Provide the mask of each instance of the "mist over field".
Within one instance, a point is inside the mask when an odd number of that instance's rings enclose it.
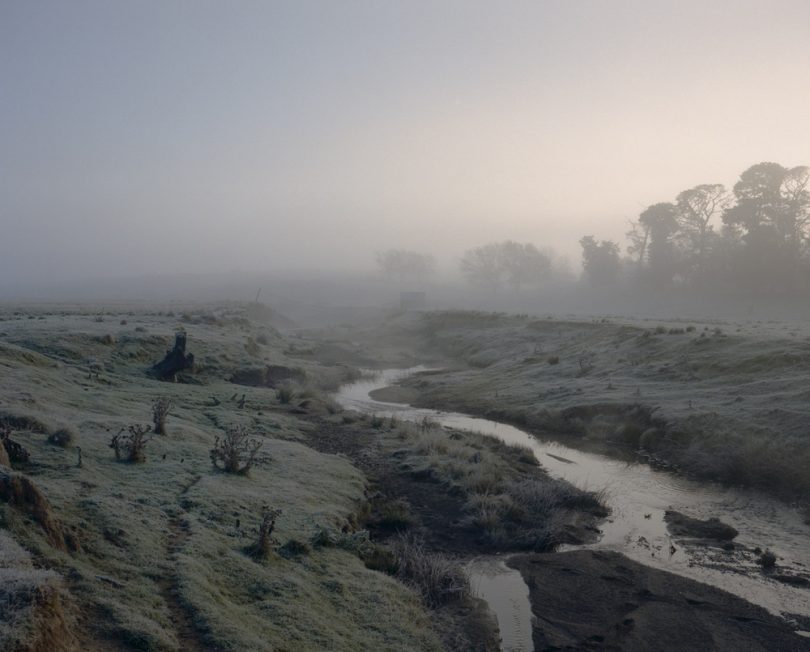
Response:
[[[0,14],[0,650],[11,652],[269,652],[273,650],[357,652],[527,652],[555,649],[681,652],[810,651],[810,7],[806,0],[390,0],[16,0],[3,0]]]
[[[0,171],[0,274],[4,296],[133,277],[240,272],[334,276],[334,272],[374,273],[376,252],[402,248],[434,256],[437,278],[458,279],[465,250],[508,239],[556,252],[570,277],[581,275],[583,235],[617,243],[620,258],[628,257],[626,231],[646,208],[702,184],[723,184],[729,195],[743,170],[761,162],[776,162],[788,169],[810,163],[809,89],[802,83],[810,62],[805,29],[810,9],[805,2],[684,2],[512,2],[499,9],[483,2],[341,3],[182,2],[5,3],[0,10],[0,83]],[[712,217],[715,233],[723,226],[720,210]]]

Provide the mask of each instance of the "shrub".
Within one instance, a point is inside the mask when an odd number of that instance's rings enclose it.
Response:
[[[419,593],[427,606],[435,608],[452,601],[462,599],[470,594],[470,587],[468,578],[462,567],[454,560],[442,554],[429,552],[421,539],[414,536],[402,536],[394,542],[393,552],[397,560],[397,576]]]
[[[258,558],[267,558],[270,554],[273,548],[278,545],[278,541],[273,538],[272,535],[277,517],[283,512],[279,509],[266,510],[259,528],[258,539],[253,550],[253,555]]]
[[[166,435],[165,421],[173,406],[173,403],[171,399],[165,397],[161,397],[153,401],[152,406],[152,414],[154,429],[154,433],[157,435]]]
[[[116,460],[132,463],[141,463],[145,461],[145,446],[153,437],[147,436],[152,430],[152,426],[142,426],[136,424],[120,431],[112,437],[109,445],[114,451]]]
[[[550,365],[555,365],[559,364],[560,360],[559,356],[553,355],[554,356],[549,356],[546,361]]]
[[[54,431],[48,438],[48,442],[59,447],[66,448],[76,443],[78,439],[78,434],[75,429],[69,426],[63,426]]]
[[[769,550],[767,550],[761,554],[757,562],[762,566],[763,569],[771,569],[775,567],[776,563],[776,557],[774,553]]]
[[[216,436],[214,448],[210,449],[210,458],[214,466],[229,473],[247,474],[252,466],[255,457],[262,445],[260,441],[249,437],[247,429],[242,426],[233,426],[226,428],[224,437]]]
[[[279,548],[279,554],[286,558],[290,558],[299,556],[309,554],[311,548],[306,543],[295,539],[291,539]]]
[[[295,395],[293,389],[289,386],[282,386],[276,389],[276,397],[280,403],[285,404],[289,404],[293,399]]]

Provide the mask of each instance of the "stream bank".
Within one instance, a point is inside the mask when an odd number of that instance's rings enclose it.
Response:
[[[666,571],[721,588],[788,620],[798,630],[803,619],[810,616],[810,591],[800,586],[785,584],[762,572],[757,564],[757,549],[766,547],[776,551],[781,567],[792,577],[803,577],[810,565],[810,553],[806,545],[810,531],[799,515],[782,504],[758,494],[694,481],[641,464],[622,462],[536,438],[512,426],[461,414],[381,402],[369,397],[369,393],[394,384],[400,379],[424,369],[416,368],[407,370],[385,370],[371,380],[365,380],[343,387],[336,398],[343,406],[366,413],[384,414],[407,420],[434,419],[446,427],[480,432],[513,444],[527,445],[551,475],[591,489],[604,489],[613,514],[603,525],[599,541],[583,546],[602,551],[619,552],[648,567]],[[665,521],[666,512],[673,509],[684,512],[695,518],[719,517],[740,531],[740,535],[732,548],[680,540],[670,534]],[[519,600],[526,588],[515,584],[510,599]],[[791,633],[797,649],[804,649],[805,639]],[[514,626],[499,622],[502,629]]]

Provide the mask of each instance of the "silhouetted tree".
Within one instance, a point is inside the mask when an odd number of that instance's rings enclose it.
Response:
[[[463,274],[471,285],[481,286],[496,292],[500,287],[503,281],[505,271],[501,263],[501,254],[499,244],[491,243],[466,251],[461,260],[460,266]]]
[[[503,242],[484,245],[467,251],[461,259],[461,271],[471,284],[484,287],[496,292],[503,283],[507,283],[517,294],[523,286],[536,284],[547,278],[551,269],[551,260],[548,254],[540,252],[533,244],[516,242],[509,240]]]
[[[582,247],[584,275],[590,284],[595,287],[604,287],[616,284],[619,280],[621,273],[620,248],[616,242],[603,240],[599,242],[592,236],[585,236],[579,241]]]
[[[537,284],[551,271],[551,261],[549,257],[538,250],[532,243],[519,243],[512,241],[505,241],[499,245],[501,262],[507,282],[517,294],[523,286]]]
[[[763,162],[750,167],[742,173],[733,190],[736,203],[725,211],[723,218],[729,236],[738,238],[742,246],[741,255],[737,257],[739,268],[738,273],[745,286],[761,290],[790,289],[794,284],[801,258],[806,248],[808,223],[810,219],[810,193],[808,187],[810,172],[807,167],[801,166],[789,169],[772,162]]]
[[[671,284],[677,269],[677,253],[673,238],[678,230],[675,205],[671,203],[659,203],[650,206],[639,215],[639,223],[649,230],[649,242],[647,250],[649,277],[655,287],[665,287]]]
[[[636,221],[629,221],[630,229],[626,234],[626,236],[630,242],[627,248],[628,254],[634,258],[638,268],[642,268],[645,264],[650,232],[650,226]]]
[[[678,238],[682,243],[685,257],[689,269],[685,270],[693,280],[703,281],[707,265],[707,259],[711,252],[711,248],[717,238],[712,222],[716,217],[720,216],[727,206],[729,199],[724,186],[720,184],[702,184],[680,193],[676,199]]]

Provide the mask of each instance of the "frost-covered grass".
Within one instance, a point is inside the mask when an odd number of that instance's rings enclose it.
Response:
[[[71,553],[53,549],[33,521],[9,505],[0,505],[0,534],[18,541],[50,569],[42,578],[65,583],[72,614],[87,615],[81,628],[74,626],[82,649],[108,649],[119,645],[148,650],[188,650],[188,637],[229,650],[269,650],[440,649],[440,640],[418,595],[396,579],[367,568],[356,554],[340,548],[287,547],[301,554],[275,554],[260,562],[248,553],[266,508],[281,508],[273,535],[281,546],[291,541],[307,541],[321,528],[339,530],[364,501],[365,478],[346,458],[319,453],[302,444],[308,425],[296,412],[314,411],[330,419],[329,401],[316,389],[338,371],[286,356],[287,343],[272,327],[227,311],[193,310],[157,314],[138,309],[105,312],[66,310],[61,315],[42,309],[35,320],[11,310],[0,314],[0,397],[3,413],[32,421],[15,425],[14,438],[30,451],[32,463],[24,468],[46,497],[57,520],[77,537],[81,550]],[[271,389],[236,386],[226,381],[228,372],[257,361],[303,369],[310,385],[287,404],[281,403]],[[173,402],[166,436],[154,437],[146,447],[144,464],[117,464],[109,444],[112,435],[131,424],[150,424],[152,402],[162,397]],[[223,473],[212,466],[208,453],[225,427],[239,424],[263,442],[249,477]],[[162,383],[147,377],[146,368],[163,356],[179,326],[188,332],[188,348],[198,361],[197,384]],[[47,443],[57,424],[69,424],[83,455],[80,468],[76,446],[62,447]],[[21,620],[13,625],[18,634],[26,625]],[[42,580],[26,570],[23,576]]]
[[[702,478],[763,489],[793,501],[810,497],[810,436],[807,386],[810,382],[810,332],[788,324],[750,322],[745,324],[684,322],[663,323],[634,320],[572,320],[532,319],[524,316],[455,312],[428,313],[410,331],[432,352],[439,352],[463,365],[445,372],[416,376],[405,383],[420,392],[419,404],[489,416],[588,448],[623,456],[638,452]]]

